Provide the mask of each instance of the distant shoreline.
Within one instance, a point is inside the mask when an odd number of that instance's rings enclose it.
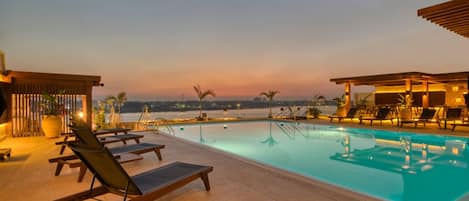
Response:
[[[180,112],[199,111],[199,102],[191,100],[192,101],[146,101],[148,102],[140,101],[131,101],[125,102],[121,110],[121,113],[131,113],[142,112],[145,105],[149,107],[149,112]],[[230,111],[242,109],[265,109],[270,107],[269,102],[264,100],[246,101],[229,100],[227,101],[202,101],[202,109],[206,111],[219,110],[225,110]],[[311,101],[300,100],[302,101],[273,101],[271,107],[298,107],[313,106]],[[325,103],[321,104],[321,106],[335,106],[335,101],[326,101]],[[98,104],[95,102],[95,106]]]

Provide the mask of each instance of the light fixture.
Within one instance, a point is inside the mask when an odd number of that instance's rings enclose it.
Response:
[[[459,90],[459,86],[453,86],[452,89],[453,92],[458,92]]]
[[[84,114],[81,110],[79,113],[78,111],[78,117],[82,119],[84,118]]]

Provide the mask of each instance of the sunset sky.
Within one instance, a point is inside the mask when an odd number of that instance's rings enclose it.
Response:
[[[412,71],[421,71],[431,73],[469,71],[469,40],[446,30],[417,16],[416,11],[420,8],[442,2],[442,0],[240,0],[196,0],[192,1],[170,0],[166,1],[148,0],[131,1],[127,0],[53,0],[0,0],[0,47],[7,55],[7,68],[11,70],[100,75],[105,86],[95,89],[95,95],[99,97],[125,90],[131,100],[162,100],[179,99],[183,93],[186,99],[195,99],[192,86],[198,83],[204,88],[214,89],[220,99],[236,98],[251,99],[262,91],[272,89],[280,90],[280,99],[304,99],[318,93],[331,97],[343,93],[343,87],[330,82],[329,78],[360,75]]]

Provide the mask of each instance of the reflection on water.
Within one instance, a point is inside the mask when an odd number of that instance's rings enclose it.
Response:
[[[456,200],[469,191],[469,172],[467,164],[468,160],[467,140],[463,138],[459,139],[447,139],[440,141],[423,141],[421,137],[416,135],[412,136],[401,136],[398,142],[393,138],[382,135],[375,136],[375,145],[365,149],[354,149],[351,140],[351,135],[346,134],[342,139],[343,152],[332,155],[331,159],[343,162],[366,167],[400,174],[402,178],[404,191],[402,199],[397,200]],[[417,138],[413,142],[413,137]]]
[[[428,135],[367,129],[349,128],[322,125],[302,124],[273,121],[260,121],[239,123],[186,125],[184,130],[176,129],[176,136],[197,142],[280,168],[384,199],[389,200],[455,200],[463,198],[469,190],[469,152],[467,148],[467,138]]]
[[[269,134],[268,138],[260,142],[263,144],[267,144],[270,148],[271,147],[275,145],[279,143],[273,138],[272,133],[272,122],[269,122]]]

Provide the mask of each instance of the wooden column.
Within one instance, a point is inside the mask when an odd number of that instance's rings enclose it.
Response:
[[[83,95],[82,97],[83,105],[82,103],[83,118],[91,128],[92,124],[92,86],[89,86],[86,91],[86,95]]]
[[[424,92],[423,96],[422,97],[422,107],[424,108],[428,108],[429,106],[429,87],[427,79],[426,81],[425,79],[422,83],[423,88]]]
[[[345,83],[345,103],[344,107],[347,112],[350,109],[351,105],[351,84],[352,83],[349,82]]]
[[[405,94],[406,98],[408,98],[412,99],[412,80],[410,79],[406,79],[405,82]]]

